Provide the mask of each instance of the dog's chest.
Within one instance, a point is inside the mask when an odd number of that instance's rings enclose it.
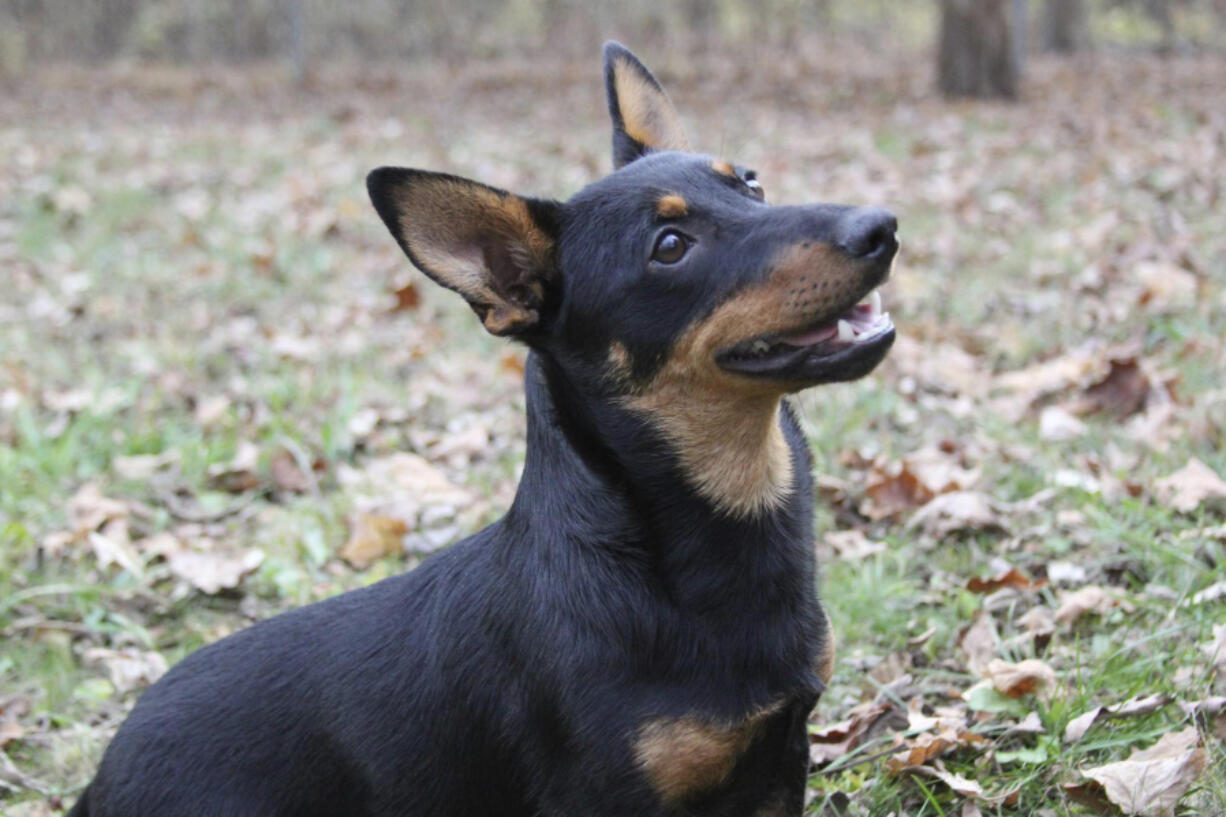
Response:
[[[722,721],[695,716],[672,718],[653,718],[642,722],[633,739],[632,749],[635,759],[651,787],[665,803],[675,804],[718,787],[728,780],[740,759],[748,752],[770,718],[777,715],[784,706],[781,702],[732,721]]]

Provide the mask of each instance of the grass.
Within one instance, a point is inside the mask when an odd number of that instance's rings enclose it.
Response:
[[[0,255],[8,291],[0,312],[0,723],[18,727],[0,746],[30,785],[0,779],[0,813],[21,817],[57,813],[82,784],[142,685],[122,690],[90,649],[154,651],[169,662],[254,620],[411,568],[417,558],[388,557],[357,571],[338,558],[355,514],[377,501],[349,477],[396,450],[420,454],[473,500],[455,513],[455,537],[488,523],[509,501],[523,450],[518,354],[479,332],[465,308],[411,272],[365,202],[360,180],[368,168],[393,162],[453,171],[522,192],[565,195],[606,164],[607,137],[595,68],[540,93],[477,79],[404,78],[385,90],[327,84],[288,100],[234,97],[220,107],[131,85],[128,108],[101,103],[108,76],[80,77],[73,105],[0,127],[4,180],[17,193],[0,199]],[[815,712],[815,729],[883,693],[933,706],[960,706],[975,678],[959,645],[962,631],[985,614],[993,619],[1003,659],[1041,658],[1058,673],[1056,690],[969,717],[989,743],[944,754],[945,768],[980,782],[990,795],[1017,791],[1016,806],[979,802],[983,814],[1090,814],[1064,793],[1084,768],[1120,759],[1187,723],[1179,706],[1225,690],[1200,649],[1226,615],[1225,602],[1183,603],[1226,577],[1222,505],[1177,514],[1160,502],[1156,483],[1194,456],[1226,475],[1222,389],[1226,216],[1212,202],[1223,152],[1209,125],[1225,91],[1212,64],[1103,59],[1091,68],[1038,62],[1022,107],[945,105],[905,78],[919,69],[904,56],[868,69],[830,54],[820,76],[846,71],[876,89],[871,99],[833,112],[840,88],[774,86],[770,74],[725,83],[717,63],[678,71],[674,92],[699,143],[741,146],[737,158],[758,166],[772,200],[882,201],[900,212],[905,256],[886,300],[906,341],[871,379],[799,397],[819,474],[842,482],[844,497],[822,495],[818,535],[855,525],[887,549],[864,558],[840,558],[823,544],[823,596],[842,644],[834,681]],[[1088,414],[1085,433],[1057,442],[1040,434],[1039,409],[1084,395],[1076,382],[1016,410],[998,376],[1089,347],[1092,355],[1127,342],[1155,380],[1174,377],[1172,415],[1145,429],[1136,415]],[[1000,506],[1000,528],[936,534],[911,523],[913,508],[879,520],[860,514],[872,475],[930,446],[942,446]],[[914,739],[903,719],[879,727],[855,754],[813,774],[810,813],[959,815],[963,798],[935,778],[885,771],[895,734]],[[1057,561],[1084,569],[1083,581],[1118,590],[1132,607],[1081,619],[1036,641],[1018,620],[1032,608],[1054,609],[1077,583],[983,596],[965,586],[1010,564],[1039,579]],[[265,560],[236,588],[211,596],[172,574],[151,544],[160,535],[215,551],[260,549]],[[120,505],[135,570],[106,563],[78,526],[70,501],[89,483]],[[1148,715],[1096,724],[1080,743],[1064,742],[1064,727],[1088,708],[1156,692],[1171,701]],[[1223,744],[1207,735],[1208,766],[1179,812],[1209,814],[1226,810]],[[1144,261],[1191,271],[1195,296],[1145,301],[1134,271]],[[250,505],[230,514],[239,496],[218,482],[248,445],[255,446]],[[304,488],[279,484],[274,463],[283,455],[317,469]],[[422,305],[395,312],[393,291],[413,281]],[[1038,713],[1044,733],[1009,732],[1027,712]],[[446,449],[476,428],[488,444]],[[160,457],[152,472],[133,472],[132,457]],[[206,521],[189,520],[170,492]]]

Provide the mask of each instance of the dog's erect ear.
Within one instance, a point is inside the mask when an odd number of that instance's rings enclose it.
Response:
[[[655,77],[630,51],[620,44],[610,41],[605,44],[603,53],[605,78],[609,109],[613,126],[613,159],[615,168],[620,168],[652,150],[689,150],[689,145],[676,110]]]
[[[367,178],[368,192],[378,213],[411,261],[436,282],[462,295],[493,335],[526,335],[536,328],[556,277],[555,252],[558,203],[526,198],[455,176],[403,168],[385,167],[372,171]]]

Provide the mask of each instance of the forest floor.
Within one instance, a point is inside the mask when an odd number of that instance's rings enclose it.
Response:
[[[1131,813],[1226,814],[1226,176],[1226,62],[1111,56],[1034,63],[1020,104],[945,102],[931,93],[928,62],[814,48],[790,61],[652,58],[700,149],[756,168],[772,202],[882,203],[899,214],[903,251],[884,298],[900,333],[889,359],[867,380],[805,392],[796,401],[815,450],[823,595],[841,643],[833,682],[812,717],[811,813],[861,815],[1094,814],[1132,799]],[[528,194],[565,197],[608,170],[608,127],[597,59],[574,65],[507,63],[424,69],[336,71],[294,90],[273,71],[49,70],[0,95],[0,802],[0,815],[56,815],[85,783],[105,743],[143,688],[186,653],[253,621],[413,567],[422,557],[495,519],[510,501],[523,455],[522,350],[485,335],[462,304],[411,269],[365,200],[364,173],[385,163],[449,171]]]

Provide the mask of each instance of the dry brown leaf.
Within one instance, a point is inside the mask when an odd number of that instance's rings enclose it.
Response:
[[[983,787],[977,782],[942,769],[916,770],[934,777],[949,786],[955,793],[967,798],[986,799]]]
[[[1039,694],[1054,688],[1057,678],[1055,671],[1043,661],[1036,659],[1027,659],[1017,663],[1013,663],[1000,659],[994,659],[988,663],[981,674],[990,681],[996,691],[1008,697],[1019,698],[1029,694]]]
[[[1134,265],[1131,270],[1132,276],[1140,286],[1138,302],[1146,307],[1148,311],[1160,314],[1185,310],[1196,303],[1198,284],[1198,279],[1194,274],[1171,263],[1157,262],[1141,262]]]
[[[274,452],[269,462],[269,469],[272,480],[278,490],[289,493],[304,493],[318,491],[317,475],[327,467],[322,460],[316,459],[307,463],[302,462],[288,448],[282,447]]]
[[[845,755],[854,749],[861,743],[869,729],[885,714],[892,708],[889,703],[866,702],[855,707],[851,712],[851,717],[843,721],[813,729],[809,733],[811,762],[820,766],[831,762]]]
[[[1226,597],[1226,581],[1219,581],[1199,591],[1191,596],[1187,603],[1193,605],[1198,605],[1216,601]]]
[[[1030,589],[1044,586],[1046,582],[1041,580],[1037,581],[1031,579],[1014,567],[1010,567],[989,578],[971,577],[966,586],[969,591],[984,594],[991,593],[1006,587],[1018,589]]]
[[[1075,417],[1063,408],[1054,405],[1045,407],[1040,414],[1039,423],[1039,431],[1041,439],[1054,442],[1059,442],[1077,438],[1085,434],[1088,429],[1085,423]]]
[[[117,691],[122,694],[140,688],[146,687],[157,681],[169,668],[163,656],[156,652],[139,650],[134,648],[119,650],[100,648],[91,648],[85,652],[84,657],[87,662],[100,665],[106,669],[111,682]]]
[[[1157,481],[1155,488],[1158,499],[1165,505],[1179,512],[1188,513],[1195,511],[1203,502],[1226,499],[1226,482],[1214,471],[1197,458],[1191,458],[1183,468],[1167,477]]]
[[[968,491],[958,491],[937,496],[921,508],[907,523],[906,529],[920,528],[933,537],[940,538],[955,532],[977,530],[1004,530],[1001,516],[994,510],[991,498],[984,493]]]
[[[1079,742],[1094,723],[1111,718],[1133,717],[1152,713],[1170,703],[1172,699],[1166,695],[1157,693],[1149,695],[1137,696],[1121,703],[1105,707],[1096,706],[1069,722],[1065,729],[1064,742],[1073,743]]]
[[[883,552],[888,548],[884,543],[871,540],[860,529],[851,529],[843,531],[833,531],[826,533],[823,537],[825,544],[829,546],[835,557],[855,561]]]
[[[404,548],[404,537],[409,528],[405,521],[399,518],[365,513],[357,516],[351,528],[350,537],[338,554],[354,568],[360,570],[385,557],[401,554]]]
[[[1180,708],[1201,727],[1215,735],[1220,740],[1226,743],[1226,696],[1212,696],[1205,699],[1189,703],[1180,703]]]
[[[1096,585],[1089,585],[1072,592],[1063,592],[1059,594],[1060,603],[1054,617],[1058,623],[1069,626],[1086,614],[1106,615],[1117,608],[1129,613],[1134,609],[1133,605],[1104,588]]]
[[[415,311],[420,305],[422,301],[420,292],[415,282],[411,281],[394,290],[395,304],[390,311],[395,312]]]
[[[974,621],[962,633],[958,640],[958,645],[964,655],[968,669],[975,674],[981,674],[991,660],[996,657],[999,642],[999,638],[992,615],[981,610],[976,613]]]
[[[898,773],[905,770],[911,770],[924,764],[937,757],[957,743],[952,735],[925,732],[906,742],[906,748],[890,757],[885,764],[886,770],[892,773]]]
[[[1205,768],[1207,761],[1206,753],[1199,745],[1199,733],[1194,726],[1178,732],[1165,734],[1152,748],[1133,752],[1126,760],[1082,770],[1083,775],[1101,785],[1106,797],[1126,814],[1148,817],[1173,817],[1176,804]]]
[[[245,576],[257,569],[264,559],[263,551],[255,549],[236,551],[222,551],[210,549],[192,549],[181,547],[166,554],[166,560],[173,574],[204,593],[212,595],[224,590],[237,588]],[[199,548],[210,548],[213,544],[205,538],[196,543]]]
[[[1106,372],[1107,365],[1102,357],[1084,350],[1078,350],[1023,369],[998,375],[994,380],[995,387],[1024,396],[1030,402],[1088,381]]]
[[[106,523],[118,519],[126,519],[129,514],[129,507],[126,503],[102,495],[99,486],[94,483],[87,483],[69,500],[68,507],[69,518],[75,534],[81,535],[98,530]]]
[[[1111,358],[1106,375],[1086,388],[1083,394],[1072,403],[1070,409],[1074,414],[1083,415],[1098,413],[1107,413],[1119,418],[1130,417],[1145,408],[1147,398],[1154,384],[1139,360],[1134,357]]]
[[[1209,642],[1201,646],[1201,651],[1208,659],[1212,667],[1219,671],[1226,672],[1226,624],[1213,626],[1213,636]]]
[[[30,712],[30,700],[26,695],[19,693],[13,693],[0,698],[0,750],[8,744],[20,740],[25,736],[26,730],[19,720]]]
[[[209,486],[217,490],[232,493],[242,493],[260,488],[261,482],[258,471],[260,448],[249,440],[243,440],[238,443],[235,455],[228,463],[220,463],[210,466],[208,470]]]
[[[1037,606],[1032,608],[1017,619],[1017,623],[1025,628],[1027,632],[1034,636],[1048,636],[1055,632],[1056,623],[1052,612],[1048,607]]]

